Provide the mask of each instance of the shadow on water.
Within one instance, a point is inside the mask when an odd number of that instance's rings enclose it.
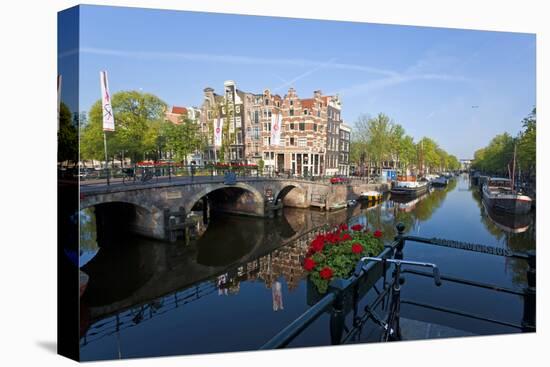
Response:
[[[206,232],[198,239],[194,245],[198,248],[197,263],[206,266],[222,267],[227,266],[237,261],[253,251],[256,247],[260,245],[265,235],[265,226],[263,220],[256,218],[240,218],[232,216],[220,216],[222,217],[213,218]],[[231,228],[231,232],[227,233],[229,228]]]

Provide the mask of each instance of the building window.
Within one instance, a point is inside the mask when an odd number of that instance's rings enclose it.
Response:
[[[308,110],[306,109],[304,109],[304,115],[308,115]]]
[[[318,128],[317,124],[314,123],[313,126],[313,130],[316,131],[318,130]]]
[[[299,130],[301,131],[305,131],[305,124],[304,122],[300,122],[299,125]]]
[[[295,128],[294,123],[290,123],[289,126],[290,126],[290,130],[294,130]]]
[[[268,111],[268,117],[272,117],[272,112],[270,111]]]
[[[294,116],[294,109],[290,109],[289,112],[290,116]]]
[[[270,144],[270,137],[264,137],[263,140],[264,144],[262,145],[266,146],[269,146]]]
[[[254,122],[255,124],[259,123],[259,111],[257,110],[255,111],[254,112]]]
[[[237,105],[236,108],[236,113],[239,114],[240,112],[240,105]]]
[[[295,143],[295,139],[296,138],[292,137],[290,139],[290,146],[295,146],[296,142]]]
[[[293,100],[290,100],[290,105],[293,106]]]
[[[306,147],[307,145],[307,138],[298,138],[298,146],[301,147]]]
[[[269,105],[269,99],[265,99],[265,105]]]

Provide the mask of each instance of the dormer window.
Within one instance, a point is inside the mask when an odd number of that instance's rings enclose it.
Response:
[[[306,109],[304,109],[304,115],[308,115],[308,110]]]

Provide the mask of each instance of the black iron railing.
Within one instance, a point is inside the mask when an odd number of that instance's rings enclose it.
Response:
[[[82,185],[91,184],[104,184],[108,185],[120,183],[131,184],[139,184],[154,183],[161,179],[169,181],[173,179],[203,180],[207,179],[216,180],[221,178],[229,173],[233,174],[238,178],[264,178],[297,179],[329,184],[334,176],[305,174],[289,171],[277,171],[252,165],[186,165],[170,163],[143,165],[138,164],[122,167],[113,167],[97,169],[87,168],[65,170],[62,174],[72,177],[78,177]],[[344,178],[346,184],[352,184],[379,183],[378,179],[362,177],[337,175]]]
[[[373,312],[367,312],[362,316],[357,315],[357,304],[362,297],[373,288],[377,295],[366,309],[375,309],[388,294],[391,289],[386,282],[386,273],[385,262],[369,262],[359,276],[354,275],[347,279],[337,279],[332,281],[327,294],[319,300],[303,314],[263,345],[260,349],[273,349],[286,347],[303,331],[323,314],[327,312],[330,314],[330,332],[332,344],[342,344],[352,339],[356,334],[360,333],[366,321],[373,318]],[[523,253],[483,245],[431,238],[404,235],[405,225],[397,224],[398,234],[392,242],[378,257],[402,259],[404,247],[407,241],[420,243],[488,254],[496,256],[503,256],[527,261],[527,286],[521,290],[517,290],[486,283],[444,275],[440,277],[443,281],[519,296],[523,298],[523,311],[521,324],[514,323],[474,314],[455,309],[436,306],[408,300],[401,300],[401,304],[407,304],[513,328],[526,332],[532,332],[536,330],[536,254],[533,250]],[[345,327],[344,322],[345,316],[352,309],[354,313],[353,325],[351,329]],[[433,273],[427,273],[406,268],[403,273],[425,277],[433,277]],[[376,287],[376,283],[383,278],[383,287],[381,291]]]

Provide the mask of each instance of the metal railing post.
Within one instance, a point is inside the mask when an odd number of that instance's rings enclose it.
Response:
[[[532,332],[536,330],[536,251],[531,250],[527,251],[528,259],[528,266],[526,274],[527,276],[527,285],[524,289],[524,306],[522,322],[522,327],[524,332]]]
[[[399,259],[403,259],[403,252],[405,241],[404,237],[405,225],[402,223],[397,223],[396,228],[398,233],[395,238],[397,242],[396,247],[395,246],[396,250],[394,257],[394,258]]]
[[[330,318],[330,329],[331,345],[337,345],[341,344],[344,331],[344,327],[345,315],[343,311],[344,307],[344,296],[343,285],[339,284],[338,290],[334,292],[336,292],[336,297],[332,305],[331,313]]]

